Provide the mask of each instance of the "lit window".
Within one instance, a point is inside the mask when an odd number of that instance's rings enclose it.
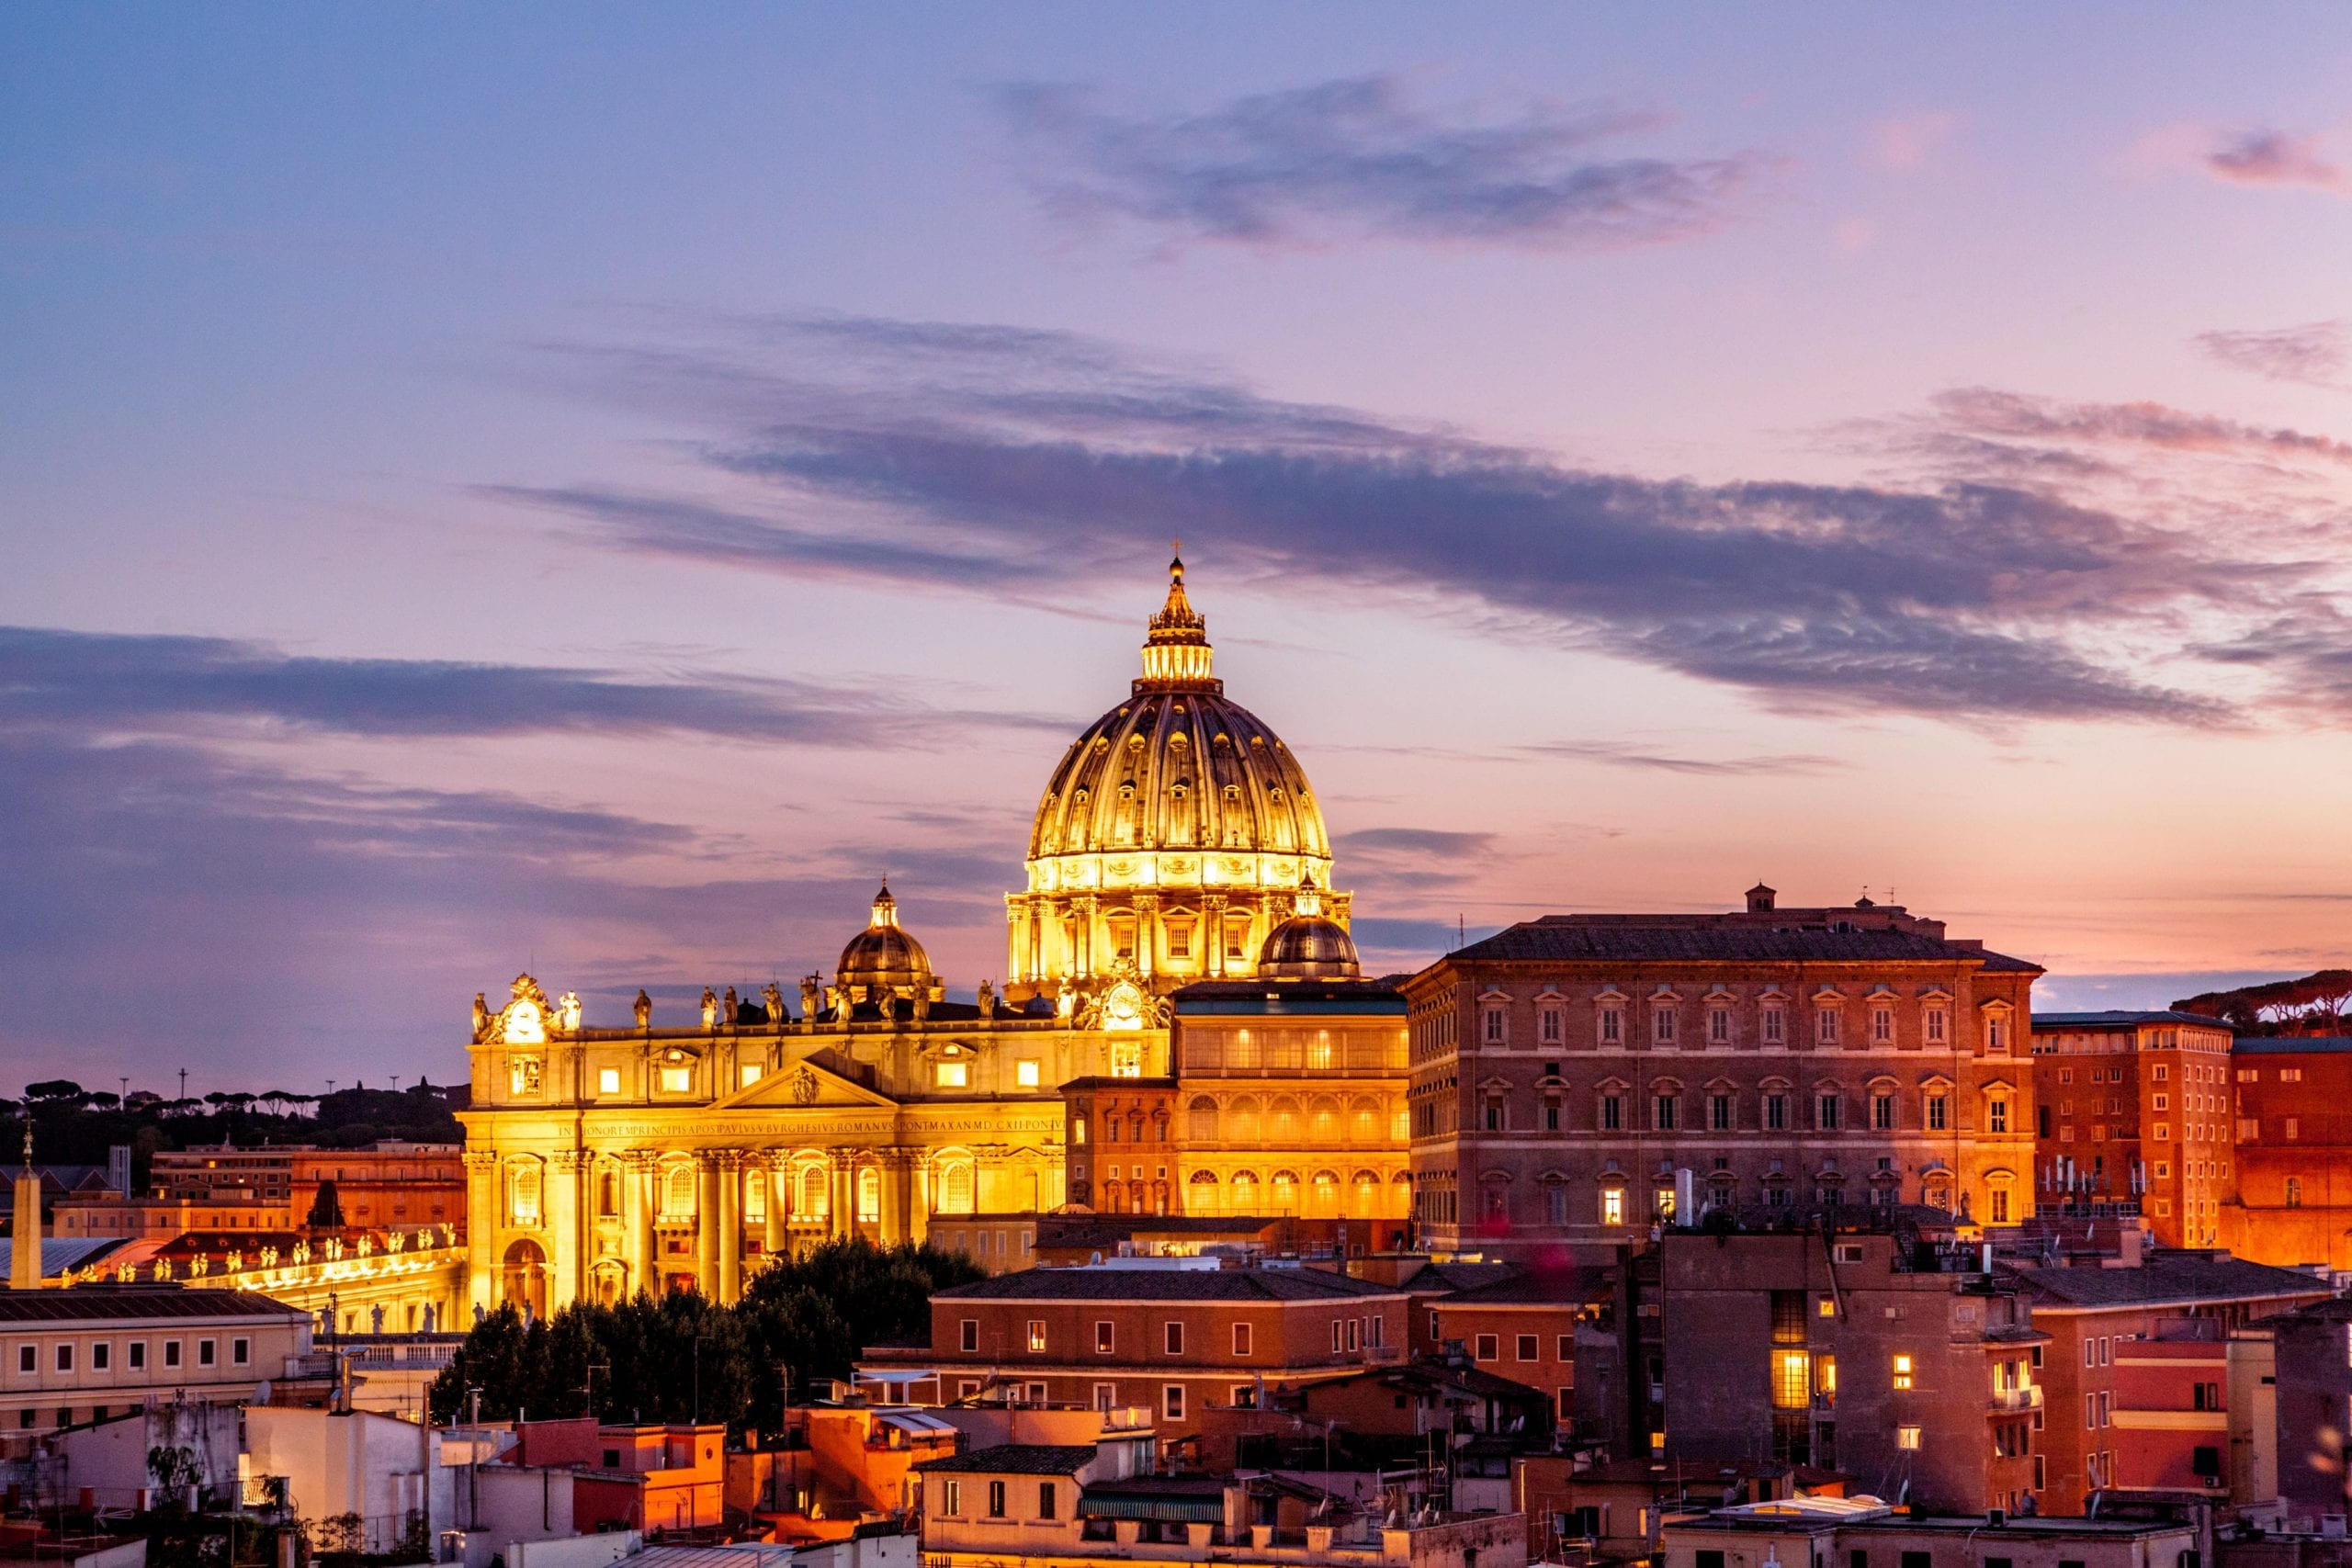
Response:
[[[1904,1425],[1897,1427],[1898,1449],[1907,1450],[1917,1450],[1921,1448],[1922,1427],[1917,1425]]]
[[[1893,1387],[1899,1391],[1911,1390],[1914,1386],[1914,1357],[1907,1353],[1898,1353],[1893,1357]]]
[[[1617,1186],[1601,1189],[1600,1199],[1600,1217],[1602,1224],[1622,1225],[1625,1219],[1624,1190]]]
[[[1043,1353],[1047,1348],[1046,1324],[1042,1320],[1028,1320],[1026,1326],[1026,1341],[1028,1350],[1033,1353]]]
[[[542,1067],[540,1059],[534,1055],[522,1055],[510,1058],[510,1092],[515,1096],[535,1095],[540,1092]]]
[[[934,1081],[936,1087],[958,1089],[968,1087],[969,1064],[962,1061],[934,1063]]]
[[[764,1068],[757,1062],[743,1062],[739,1065],[739,1076],[741,1087],[748,1088],[757,1084],[764,1075]]]
[[[663,1093],[683,1094],[690,1091],[692,1085],[692,1070],[689,1066],[662,1066],[659,1070],[659,1086]]]
[[[1016,1063],[1015,1075],[1017,1087],[1035,1089],[1041,1085],[1041,1066],[1038,1061],[1032,1059],[1023,1059]]]

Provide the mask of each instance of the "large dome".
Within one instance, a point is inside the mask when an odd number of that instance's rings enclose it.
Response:
[[[1323,815],[1303,768],[1280,738],[1249,710],[1225,697],[1202,617],[1188,602],[1182,558],[1171,562],[1168,598],[1150,624],[1129,697],[1088,727],[1062,757],[1039,800],[1029,845],[1026,888],[1007,896],[1009,996],[1091,994],[1093,982],[1126,977],[1162,991],[1193,979],[1250,974],[1268,933],[1293,912],[1294,897],[1301,887],[1330,887],[1330,849]],[[1335,892],[1329,899],[1336,923],[1346,926],[1350,897]]]
[[[1329,866],[1329,852],[1324,820],[1302,767],[1279,738],[1252,713],[1223,696],[1222,682],[1213,677],[1204,622],[1185,597],[1182,559],[1172,562],[1169,600],[1152,622],[1145,651],[1145,675],[1133,682],[1131,697],[1088,726],[1056,768],[1038,807],[1029,848],[1030,859],[1186,849],[1302,857],[1319,873]]]
[[[933,985],[933,972],[922,945],[898,924],[895,900],[885,884],[873,903],[867,928],[860,931],[845,945],[837,964],[836,983],[844,987],[893,987],[910,992],[930,990]]]

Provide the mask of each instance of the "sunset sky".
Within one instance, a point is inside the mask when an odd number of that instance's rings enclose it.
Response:
[[[883,874],[955,990],[1003,974],[1002,912],[1038,794],[1068,739],[1123,695],[1177,535],[1230,693],[1283,736],[1317,783],[1372,966],[1416,968],[1453,942],[1543,911],[1724,908],[1759,876],[1799,904],[1891,898],[2048,967],[2041,1007],[2129,1006],[2352,959],[2352,26],[2343,7],[1406,6],[327,7],[7,6],[0,20],[0,1060],[24,1077],[246,1089],[464,1075],[468,1003],[526,969],[614,1024],[640,984],[676,1019],[702,989],[828,971]]]

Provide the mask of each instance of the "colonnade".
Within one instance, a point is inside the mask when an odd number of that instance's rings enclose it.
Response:
[[[487,1310],[509,1301],[546,1313],[574,1300],[616,1300],[637,1292],[692,1289],[723,1303],[739,1300],[748,1277],[770,1258],[830,1239],[857,1235],[885,1246],[924,1242],[934,1213],[971,1213],[984,1195],[1014,1199],[1013,1207],[1032,1209],[1058,1192],[1002,1192],[998,1172],[1014,1163],[993,1150],[804,1145],[786,1148],[560,1150],[550,1153],[469,1153],[468,1257],[470,1299]]]

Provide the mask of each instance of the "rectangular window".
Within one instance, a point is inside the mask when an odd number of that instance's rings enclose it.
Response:
[[[1567,1193],[1565,1186],[1555,1184],[1545,1189],[1546,1211],[1546,1221],[1555,1225],[1566,1223]]]
[[[1003,1480],[992,1480],[988,1483],[987,1494],[989,1517],[998,1518],[1006,1517],[1007,1484]]]
[[[90,1365],[93,1372],[103,1372],[110,1370],[110,1343],[99,1340],[91,1346]]]
[[[968,1087],[969,1076],[969,1064],[962,1061],[934,1063],[934,1087],[959,1089]]]
[[[960,1515],[960,1483],[951,1479],[944,1481],[943,1487],[944,1511],[947,1516]]]
[[[1892,1377],[1894,1388],[1898,1391],[1908,1391],[1914,1387],[1915,1365],[1913,1355],[1905,1353],[1896,1353],[1893,1358]]]
[[[1106,1412],[1115,1407],[1117,1401],[1117,1385],[1113,1382],[1097,1382],[1091,1385],[1091,1405],[1097,1412]]]
[[[1574,1361],[1574,1342],[1572,1335],[1559,1335],[1556,1340],[1556,1359],[1565,1365],[1572,1365]]]
[[[1654,1038],[1660,1043],[1672,1043],[1677,1038],[1677,1012],[1672,1007],[1661,1007],[1654,1010]]]
[[[1828,1045],[1837,1043],[1839,1038],[1839,1013],[1832,1008],[1823,1007],[1816,1011],[1816,1040],[1819,1044]]]
[[[1615,1186],[1600,1190],[1600,1221],[1605,1225],[1622,1225],[1625,1219],[1624,1190]]]
[[[605,1067],[599,1070],[598,1088],[600,1095],[616,1095],[621,1092],[620,1073],[618,1068]]]
[[[1894,1014],[1891,1008],[1881,1007],[1873,1009],[1871,1015],[1871,1037],[1873,1043],[1890,1043],[1894,1038]]]
[[[1026,1325],[1026,1341],[1028,1350],[1032,1353],[1044,1353],[1047,1347],[1046,1324],[1042,1320],[1029,1320]]]
[[[1094,1347],[1096,1353],[1107,1355],[1114,1353],[1114,1332],[1113,1321],[1107,1320],[1099,1320],[1094,1323]]]
[[[1621,1096],[1611,1094],[1602,1096],[1600,1100],[1600,1129],[1603,1131],[1620,1131],[1623,1125],[1623,1104]]]
[[[1546,1007],[1542,1010],[1540,1037],[1545,1043],[1556,1043],[1562,1041],[1562,1011],[1556,1007]]]
[[[965,1353],[977,1353],[979,1348],[978,1321],[972,1319],[960,1320],[960,1348]]]
[[[198,1364],[200,1368],[214,1366],[217,1360],[217,1342],[209,1337],[198,1340]]]
[[[1710,1010],[1708,1017],[1708,1039],[1711,1043],[1719,1044],[1729,1043],[1731,1015],[1728,1008],[1717,1007]]]
[[[1767,1130],[1786,1130],[1788,1116],[1788,1102],[1786,1094],[1774,1093],[1766,1095],[1763,1100],[1764,1123]]]
[[[1057,1494],[1056,1483],[1044,1482],[1039,1483],[1038,1494],[1037,1518],[1050,1520],[1057,1517]]]
[[[1941,1007],[1928,1009],[1923,1015],[1923,1033],[1927,1042],[1933,1044],[1944,1043],[1948,1038],[1948,1014]]]
[[[1180,1320],[1169,1320],[1164,1325],[1164,1352],[1170,1356],[1182,1356],[1184,1350],[1184,1324]]]
[[[1252,1355],[1253,1325],[1249,1321],[1235,1322],[1232,1327],[1232,1354],[1238,1358],[1245,1358]]]
[[[1785,1037],[1785,1013],[1783,1009],[1776,1006],[1764,1009],[1760,1015],[1761,1037],[1767,1043],[1782,1043]]]
[[[1678,1125],[1679,1112],[1679,1097],[1671,1094],[1659,1094],[1654,1098],[1654,1129],[1660,1131],[1674,1131]]]
[[[1822,1130],[1830,1131],[1838,1130],[1841,1119],[1841,1100],[1839,1096],[1834,1093],[1823,1093],[1817,1097],[1817,1127]]]
[[[1041,1083],[1041,1064],[1035,1059],[1023,1059],[1016,1062],[1015,1068],[1017,1087],[1031,1089],[1038,1088]]]
[[[74,1345],[71,1342],[60,1342],[55,1347],[55,1371],[60,1373],[69,1374],[74,1371],[75,1364]]]
[[[1729,1094],[1718,1093],[1711,1096],[1709,1101],[1709,1130],[1719,1132],[1731,1130],[1733,1123],[1733,1100]]]
[[[1498,1336],[1492,1334],[1480,1334],[1475,1337],[1475,1359],[1480,1361],[1491,1361],[1498,1359]]]
[[[1540,1341],[1539,1336],[1532,1334],[1517,1335],[1517,1360],[1523,1362],[1537,1361],[1540,1358],[1539,1347]]]
[[[2009,1132],[2008,1103],[2006,1098],[1995,1098],[1987,1103],[1987,1130],[1992,1133],[2004,1134]]]
[[[250,1341],[244,1337],[234,1337],[232,1341],[232,1365],[242,1366],[249,1364],[250,1359]]]
[[[1944,1131],[1948,1125],[1948,1100],[1945,1095],[1939,1093],[1928,1096],[1925,1101],[1926,1125],[1929,1131]]]
[[[681,1094],[690,1092],[692,1086],[692,1068],[682,1066],[663,1066],[659,1070],[659,1086],[663,1093]]]
[[[1484,1040],[1489,1043],[1501,1043],[1504,1040],[1504,1013],[1500,1008],[1488,1008],[1484,1014]]]
[[[1602,1010],[1600,1016],[1600,1038],[1603,1043],[1613,1044],[1623,1042],[1623,1016],[1622,1010],[1611,1008]]]
[[[147,1363],[145,1341],[130,1341],[127,1347],[127,1362],[129,1370],[135,1371],[144,1371]]]
[[[1871,1097],[1871,1127],[1877,1131],[1890,1131],[1895,1128],[1895,1098],[1891,1094],[1878,1094]]]
[[[1162,1409],[1163,1418],[1173,1421],[1181,1421],[1185,1417],[1185,1387],[1178,1382],[1163,1385]]]

